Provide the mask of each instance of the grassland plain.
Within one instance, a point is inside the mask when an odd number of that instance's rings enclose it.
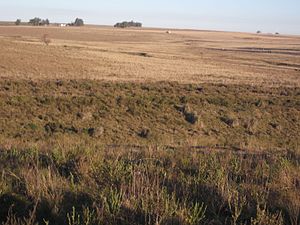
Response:
[[[171,35],[160,29],[131,29],[121,30],[104,27],[66,28],[0,27],[0,219],[2,224],[73,224],[201,224],[298,225],[300,220],[300,138],[300,88],[299,84],[300,40],[298,36],[277,36],[219,32],[175,30]],[[44,45],[40,39],[47,33],[51,40],[50,46]]]
[[[235,33],[200,31],[175,31],[171,34],[166,34],[164,30],[147,29],[137,30],[121,30],[110,28],[87,27],[83,28],[59,28],[55,27],[41,28],[42,27],[0,27],[0,73],[1,77],[37,79],[88,79],[143,82],[154,81],[177,81],[181,83],[201,83],[205,82],[275,86],[299,86],[300,53],[299,49],[300,37],[296,36],[276,36]],[[51,46],[45,46],[40,40],[46,33],[52,41]]]

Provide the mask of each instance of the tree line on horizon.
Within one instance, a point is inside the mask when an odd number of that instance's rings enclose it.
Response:
[[[50,23],[49,19],[42,19],[38,17],[36,17],[31,19],[30,19],[28,23],[29,25],[36,26],[45,26],[50,25]],[[67,24],[69,26],[84,26],[84,22],[83,19],[77,18],[76,17],[75,21]],[[15,22],[15,25],[21,25],[22,23],[21,19],[17,19]]]
[[[34,26],[46,26],[50,25],[50,22],[48,18],[46,19],[42,19],[38,17],[34,17],[27,22],[27,24]],[[142,27],[142,23],[138,22],[130,21],[122,21],[124,22],[119,22],[114,25],[114,27],[122,28],[133,27]],[[84,22],[83,19],[77,18],[76,18],[74,22],[68,23],[67,22],[66,26],[84,26]],[[17,26],[22,24],[22,20],[21,19],[17,19],[15,22],[15,26],[16,24]]]
[[[120,23],[117,23],[113,26],[116,27],[120,28],[133,27],[142,27],[142,23],[138,22],[130,21],[131,22],[124,21]]]

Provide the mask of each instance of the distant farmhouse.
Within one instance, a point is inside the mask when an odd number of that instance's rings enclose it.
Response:
[[[142,23],[138,22],[130,21],[131,22],[123,21],[125,22],[118,23],[113,26],[119,28],[135,27],[142,27]]]

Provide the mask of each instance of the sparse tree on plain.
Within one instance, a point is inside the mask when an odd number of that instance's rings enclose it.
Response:
[[[84,26],[84,22],[83,19],[77,18],[76,19],[74,23],[74,26]]]
[[[34,18],[29,20],[29,24],[30,24],[34,26],[39,26],[42,20],[40,18],[36,17]]]
[[[17,19],[15,23],[16,26],[17,24],[17,26],[21,24],[21,19]]]
[[[42,25],[49,25],[50,23],[49,19],[45,19],[47,20],[42,20]]]
[[[30,24],[34,26],[42,26],[49,25],[50,23],[49,19],[45,19],[41,20],[43,19],[36,17],[32,19],[29,21],[29,25]]]

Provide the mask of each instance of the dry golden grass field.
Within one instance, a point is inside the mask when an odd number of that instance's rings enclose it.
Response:
[[[166,29],[117,29],[103,26],[63,27],[0,26],[0,224],[7,225],[103,225],[300,225],[300,36],[293,36],[186,30],[173,30],[168,34]],[[44,40],[51,40],[48,46]]]
[[[117,29],[106,27],[63,28],[55,27],[29,27],[1,26],[0,31],[0,76],[9,78],[52,79],[83,79],[123,81],[177,81],[183,83],[195,83],[206,82],[232,84],[242,84],[276,86],[300,86],[300,36],[261,35],[241,33],[175,30],[168,34],[162,29]],[[48,34],[52,42],[49,46],[45,46],[41,41],[43,34]]]

